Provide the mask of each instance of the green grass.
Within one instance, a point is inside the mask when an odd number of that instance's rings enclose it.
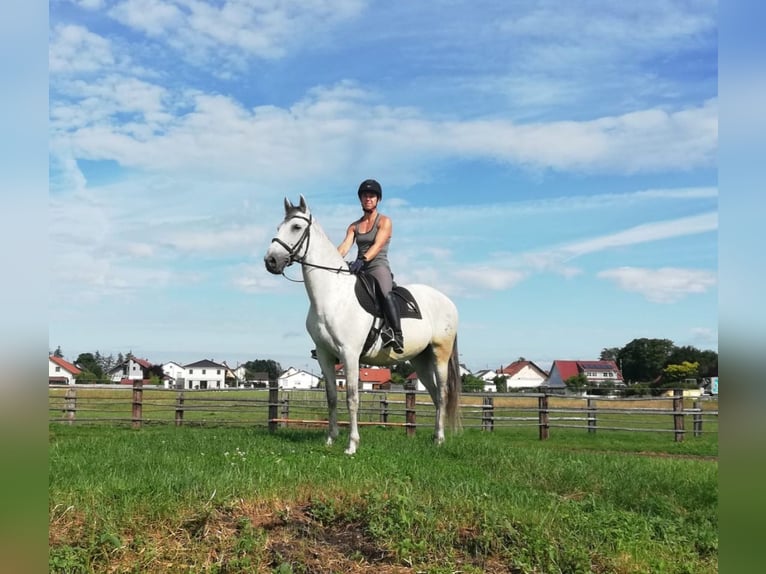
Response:
[[[151,571],[240,572],[393,572],[411,566],[413,572],[600,572],[717,573],[717,461],[709,459],[717,455],[717,435],[707,435],[675,444],[667,435],[616,432],[592,434],[562,428],[546,442],[538,442],[536,429],[499,430],[492,433],[468,430],[435,449],[425,430],[408,439],[402,429],[363,427],[361,448],[353,458],[343,454],[345,432],[336,446],[324,447],[322,430],[281,429],[273,435],[261,428],[201,428],[149,427],[140,429],[52,425],[50,432],[49,482],[51,538],[50,565],[53,572]],[[323,569],[344,555],[345,569]]]

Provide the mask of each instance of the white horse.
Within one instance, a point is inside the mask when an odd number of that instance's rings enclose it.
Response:
[[[426,285],[414,284],[405,286],[414,297],[420,308],[422,319],[403,317],[401,321],[405,346],[403,354],[395,354],[390,347],[383,347],[380,338],[362,355],[363,348],[374,321],[373,315],[364,310],[355,296],[356,277],[349,273],[347,264],[311,214],[302,194],[297,207],[285,198],[285,216],[264,257],[266,269],[273,274],[280,274],[295,261],[301,263],[304,282],[311,303],[305,325],[316,346],[316,354],[325,380],[329,414],[327,444],[332,445],[339,433],[337,414],[336,359],[344,365],[347,378],[347,404],[350,418],[349,443],[345,453],[351,455],[356,452],[360,439],[358,427],[358,379],[360,363],[382,366],[409,360],[430,394],[436,408],[434,441],[438,445],[445,441],[445,420],[453,431],[460,427],[458,406],[460,383],[457,343],[458,314],[455,304],[442,293]]]

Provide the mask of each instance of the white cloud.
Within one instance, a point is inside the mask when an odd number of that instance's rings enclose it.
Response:
[[[231,270],[230,275],[230,282],[236,289],[250,294],[259,293],[276,293],[284,290],[284,279],[280,276],[275,276],[267,272],[263,264],[244,264],[238,266]],[[299,270],[295,269],[293,272],[299,275]],[[290,270],[286,270],[286,274],[292,273]]]
[[[90,73],[97,72],[112,65],[114,61],[109,40],[89,31],[85,27],[77,25],[56,25],[52,31],[49,49],[49,70],[52,74],[63,73]]]
[[[94,10],[101,8],[105,5],[105,0],[70,0],[75,4],[85,9]]]
[[[279,2],[245,2],[241,0],[230,0],[215,4],[178,0],[173,1],[155,0],[125,0],[116,4],[108,14],[118,21],[157,40],[165,42],[183,57],[200,64],[212,61],[224,61],[228,65],[241,66],[246,55],[268,59],[284,57],[292,47],[300,46],[326,29],[330,29],[336,24],[354,17],[359,13],[364,3],[359,0],[286,0]]]
[[[319,176],[333,178],[340,172],[380,171],[384,167],[396,181],[418,181],[425,166],[433,161],[459,159],[498,161],[535,168],[579,172],[631,173],[637,171],[675,171],[714,165],[717,142],[716,102],[671,113],[654,109],[591,121],[518,124],[502,120],[433,121],[411,108],[393,108],[376,105],[357,88],[344,82],[332,89],[316,90],[290,108],[263,106],[248,110],[232,98],[220,95],[191,94],[191,109],[182,115],[175,115],[169,101],[186,101],[184,94],[168,94],[166,90],[142,81],[107,78],[96,84],[82,85],[78,100],[52,103],[52,117],[58,131],[56,144],[67,144],[85,157],[113,159],[125,165],[163,172],[194,170],[236,177],[256,177],[263,182],[304,182]],[[124,112],[136,112],[125,124],[119,122]]]
[[[218,251],[231,252],[237,250],[248,250],[262,242],[266,237],[266,230],[260,226],[252,225],[248,226],[235,226],[218,230],[202,231],[176,232],[162,242],[183,252],[213,252]]]
[[[514,286],[523,280],[527,275],[525,272],[512,269],[505,269],[484,265],[460,269],[453,274],[470,285],[493,290],[505,290]]]
[[[695,234],[715,231],[718,226],[718,213],[708,213],[701,215],[639,225],[621,232],[572,243],[560,248],[560,252],[567,257],[576,257],[612,248]]]
[[[169,29],[180,27],[185,23],[184,13],[172,2],[166,2],[162,0],[127,0],[122,2],[118,2],[109,12],[111,16],[123,24],[146,33],[150,36],[158,36]]]
[[[690,294],[697,294],[704,293],[713,288],[718,281],[715,272],[704,270],[669,268],[652,269],[632,267],[621,267],[615,269],[605,270],[598,273],[597,277],[613,281],[623,290],[640,293],[648,300],[657,303],[673,303]]]

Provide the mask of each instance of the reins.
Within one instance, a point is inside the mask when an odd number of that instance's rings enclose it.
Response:
[[[350,273],[349,269],[331,267],[307,262],[305,258],[308,252],[310,241],[310,228],[313,222],[312,216],[307,217],[297,214],[288,219],[298,218],[302,219],[308,223],[300,239],[291,247],[283,241],[277,237],[272,238],[272,243],[276,242],[286,250],[289,256],[289,263],[281,273],[285,278],[292,282],[304,283],[304,281],[292,279],[285,274],[285,269],[294,262],[298,262],[303,266],[332,271],[336,273]],[[306,247],[302,256],[297,254],[305,242]]]

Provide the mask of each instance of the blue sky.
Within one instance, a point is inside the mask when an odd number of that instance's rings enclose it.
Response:
[[[232,363],[259,358],[316,371],[303,321],[309,304],[303,286],[266,273],[261,259],[283,214],[282,201],[303,194],[326,232],[339,244],[346,225],[360,213],[355,192],[360,181],[374,176],[385,189],[381,210],[394,219],[390,256],[397,283],[425,282],[445,291],[459,306],[461,361],[473,370],[502,366],[522,356],[546,367],[555,359],[593,359],[605,347],[620,347],[637,337],[664,338],[709,350],[718,347],[717,3],[706,1],[619,3],[608,1],[451,1],[420,3],[365,2],[360,0],[231,1],[153,0],[50,0],[50,345],[74,360],[80,352],[132,352],[155,362],[213,359]]]

